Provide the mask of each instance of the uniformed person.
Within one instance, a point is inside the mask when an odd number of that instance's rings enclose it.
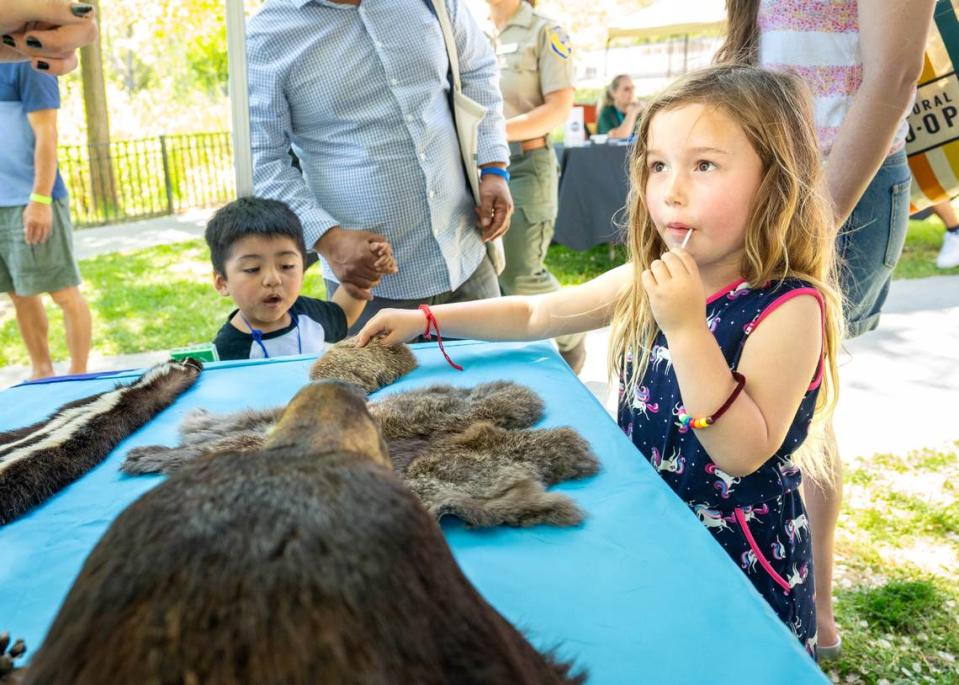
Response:
[[[568,35],[558,24],[534,11],[535,0],[489,0],[492,21],[495,27],[494,45],[499,61],[507,136],[510,146],[509,185],[515,208],[509,231],[504,236],[506,267],[499,279],[504,295],[534,295],[560,290],[560,285],[543,264],[553,236],[558,198],[558,163],[548,137],[549,133],[567,120],[574,98],[572,51]],[[585,360],[584,334],[557,338],[559,351],[575,372],[579,373]]]

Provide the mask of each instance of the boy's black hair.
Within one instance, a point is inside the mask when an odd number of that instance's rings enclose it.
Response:
[[[275,237],[288,237],[293,240],[305,262],[306,254],[302,225],[296,214],[282,201],[256,197],[244,197],[231,202],[218,210],[210,220],[205,231],[205,239],[209,247],[214,270],[225,277],[225,261],[229,258],[233,245],[238,241],[248,236]]]

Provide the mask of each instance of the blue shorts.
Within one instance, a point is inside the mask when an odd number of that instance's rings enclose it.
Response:
[[[911,174],[904,150],[889,156],[879,169],[851,214],[840,230],[837,239],[837,250],[840,261],[840,277],[849,337],[856,337],[877,327],[882,306],[887,296],[893,271],[902,253],[907,233],[911,187]]]

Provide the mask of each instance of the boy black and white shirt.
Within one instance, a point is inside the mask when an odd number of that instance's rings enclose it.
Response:
[[[290,307],[291,323],[282,329],[266,333],[257,332],[256,336],[238,329],[230,323],[238,310],[233,310],[213,340],[220,360],[227,360],[267,358],[301,354],[323,354],[330,345],[346,337],[348,329],[345,314],[340,306],[332,302],[301,296]]]

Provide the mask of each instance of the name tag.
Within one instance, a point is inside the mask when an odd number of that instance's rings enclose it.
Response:
[[[519,43],[512,43],[502,44],[497,47],[496,54],[499,55],[504,55],[513,53],[518,51],[519,47]]]

